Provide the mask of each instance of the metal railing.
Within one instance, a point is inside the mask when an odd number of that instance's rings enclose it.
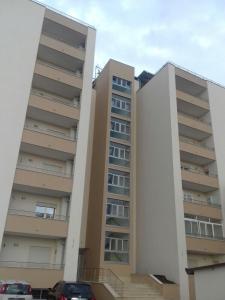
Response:
[[[32,131],[43,133],[47,135],[49,135],[59,138],[72,141],[75,141],[76,140],[75,136],[73,139],[72,137],[61,134],[54,131],[51,131],[46,128],[46,129],[38,127],[33,127],[30,125],[26,123],[25,122],[24,129],[26,129]]]
[[[36,89],[32,89],[31,91],[31,95],[39,96],[48,100],[49,100],[63,104],[68,106],[73,107],[79,108],[80,106],[80,102],[78,100],[75,102],[70,101],[72,100],[68,100],[62,97],[53,95],[42,91],[40,91]]]
[[[71,71],[68,70],[62,67],[58,66],[52,64],[39,59],[35,62],[38,64],[43,65],[55,70],[60,71],[61,71],[68,74],[69,75],[73,75],[71,76],[77,77],[82,79],[82,73],[79,73],[79,74],[75,72]]]
[[[203,171],[202,169],[202,171],[198,169],[198,170],[190,168],[189,169],[187,165],[187,167],[185,166],[181,166],[181,170],[182,170],[198,174],[207,176],[215,178],[219,177],[215,174],[210,173],[212,172]]]
[[[12,209],[9,209],[8,211],[9,215],[13,215],[24,216],[33,217],[45,220],[52,220],[67,221],[68,219],[68,217],[64,215],[58,215],[54,214],[53,216],[48,218],[49,217],[42,217],[39,215],[34,211],[28,211]]]
[[[17,169],[28,170],[37,172],[44,173],[57,176],[63,177],[67,177],[69,178],[73,176],[71,175],[73,174],[62,171],[61,172],[43,168],[31,166],[27,164],[23,164],[19,163],[18,165],[17,163]]]
[[[220,240],[224,241],[225,239],[224,237],[215,236],[205,235],[198,233],[187,233],[186,231],[186,236],[194,237],[199,238],[205,239],[216,240]]]
[[[15,268],[26,268],[41,269],[58,270],[59,270],[63,269],[64,265],[62,264],[56,264],[46,263],[28,262],[10,261],[0,261],[0,267]]]
[[[192,203],[204,206],[211,206],[217,208],[221,208],[221,204],[217,203],[207,202],[209,201],[200,200],[193,198],[189,198],[191,199],[184,198],[184,202]]]
[[[109,269],[97,268],[89,268],[81,270],[79,277],[79,280],[89,282],[105,283],[108,284],[121,298],[123,295],[124,284],[123,282],[118,276]]]
[[[185,143],[193,145],[202,149],[213,150],[214,150],[214,147],[210,147],[203,145],[198,142],[195,142],[187,139],[181,136],[179,136],[180,141]]]

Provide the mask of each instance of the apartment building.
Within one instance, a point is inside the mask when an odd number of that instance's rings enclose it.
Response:
[[[29,281],[33,288],[46,288],[52,286],[59,279],[76,280],[79,254],[85,247],[85,235],[90,162],[91,121],[93,117],[92,80],[95,40],[95,29],[89,26],[35,2],[27,0],[15,1],[2,0],[1,4],[0,23],[4,38],[4,46],[0,49],[1,81],[0,85],[1,97],[0,124],[1,147],[0,164],[1,199],[0,222],[0,277],[6,279],[21,279]]]
[[[225,152],[224,129],[225,88],[172,64],[168,63],[157,72],[153,78],[137,92],[137,212],[137,271],[141,273],[165,274],[171,280],[179,284],[181,299],[187,299],[190,291],[190,299],[194,299],[192,282],[185,272],[185,268],[192,268],[224,262],[225,256],[224,223],[225,203],[224,187],[225,179],[224,156]]]
[[[121,274],[129,274],[134,273],[135,263],[135,245],[136,241],[135,232],[135,196],[136,192],[135,183],[135,114],[136,104],[134,74],[134,68],[114,60],[110,59],[93,84],[96,92],[95,123],[91,180],[90,187],[89,207],[87,229],[87,241],[86,266],[90,268],[107,268]]]

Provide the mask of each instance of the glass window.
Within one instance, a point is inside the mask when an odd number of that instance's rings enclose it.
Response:
[[[213,237],[213,228],[212,224],[207,224],[207,235],[211,237]]]
[[[123,244],[122,240],[118,240],[118,251],[122,251],[123,249]]]
[[[192,222],[192,233],[196,235],[198,234],[198,223],[196,222]]]
[[[109,155],[113,156],[114,151],[114,147],[110,146],[110,148]]]
[[[115,125],[115,130],[119,132],[120,130],[120,125],[121,124],[117,123]],[[122,132],[122,129],[121,130]]]
[[[215,237],[222,238],[223,236],[222,226],[220,225],[214,225],[214,231]]]
[[[204,223],[200,223],[200,231],[201,235],[205,236],[206,234],[206,224]]]
[[[129,208],[128,207],[124,207],[124,217],[127,217],[128,219],[129,213]]]
[[[128,240],[123,240],[123,251],[128,251]]]
[[[117,214],[117,207],[118,206],[114,205],[112,207],[112,215],[116,216]]]
[[[113,183],[113,174],[108,174],[108,183],[111,184]]]
[[[49,207],[44,206],[36,205],[35,211],[35,215],[36,217],[45,218],[54,218],[55,210],[55,208]]]
[[[186,234],[191,234],[192,233],[191,226],[191,222],[189,220],[185,220],[185,228]]]
[[[118,176],[116,175],[114,175],[114,179],[113,183],[114,185],[118,185]]]
[[[107,238],[105,240],[105,249],[109,250],[110,248],[110,240],[111,239]]]
[[[112,211],[112,205],[111,204],[107,204],[107,214],[110,215]]]
[[[120,176],[119,179],[119,184],[120,186],[124,186],[124,177]]]
[[[111,239],[111,250],[116,250],[116,240],[115,239]]]
[[[123,210],[123,206],[118,206],[118,216],[123,217],[124,215]]]

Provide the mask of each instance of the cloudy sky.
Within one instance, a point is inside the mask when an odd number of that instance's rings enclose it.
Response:
[[[136,76],[144,69],[154,73],[167,61],[171,61],[195,72],[225,85],[225,0],[220,0],[123,0],[38,0],[88,23],[96,27],[97,33],[95,64],[103,67],[110,57],[136,67]]]

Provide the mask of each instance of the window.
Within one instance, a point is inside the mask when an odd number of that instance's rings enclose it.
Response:
[[[130,178],[129,173],[117,171],[115,170],[109,170],[108,177],[108,191],[112,193],[129,195],[130,182]]]
[[[53,219],[55,214],[55,208],[51,207],[42,206],[40,205],[36,205],[35,212],[35,216],[38,217],[42,218]]]
[[[129,140],[130,136],[130,122],[114,118],[112,118],[111,123],[111,131],[110,133],[111,137],[118,138],[122,139]]]
[[[113,164],[128,166],[130,161],[130,150],[129,146],[126,146],[119,144],[111,142],[110,144],[109,157],[109,162]]]
[[[116,186],[125,187],[129,188],[129,178],[125,176],[116,174],[109,174],[109,177],[108,184]]]
[[[184,201],[192,202],[193,200],[193,194],[185,192],[184,193]]]
[[[127,98],[117,95],[113,94],[112,97],[112,105],[111,110],[113,113],[117,113],[122,115],[126,115],[129,116],[131,111],[131,107],[130,100],[131,99]]]
[[[108,261],[120,262],[124,263],[128,263],[129,247],[129,235],[124,233],[120,233],[106,232],[105,245],[105,260]]]
[[[130,94],[131,92],[131,81],[125,80],[127,79],[122,79],[116,76],[113,76],[112,81],[112,88],[115,90],[122,91],[122,92]]]
[[[129,202],[127,201],[113,199],[109,199],[107,200],[106,219],[106,224],[116,226],[122,226],[126,227],[129,226]]]
[[[211,219],[206,217],[187,215],[185,215],[185,226],[186,234],[195,236],[199,236],[211,238],[219,239],[223,238],[223,232],[222,225],[220,221],[220,220]]]

